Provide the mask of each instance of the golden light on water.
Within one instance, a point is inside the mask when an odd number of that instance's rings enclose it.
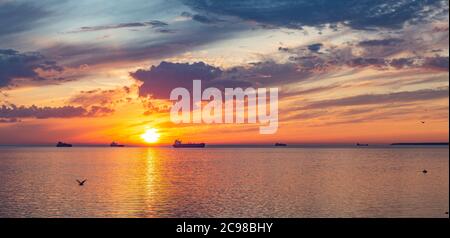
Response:
[[[155,128],[149,128],[151,129],[147,129],[144,134],[141,135],[141,138],[147,143],[155,143],[159,141],[160,135]]]

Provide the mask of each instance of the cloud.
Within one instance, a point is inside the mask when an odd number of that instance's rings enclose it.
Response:
[[[291,54],[289,58],[291,62],[297,64],[300,68],[305,69],[326,70],[344,66],[355,68],[373,67],[381,70],[390,69],[394,69],[421,68],[429,70],[442,71],[448,71],[448,56],[442,56],[438,55],[432,56],[427,56],[418,52],[415,44],[398,38],[385,38],[387,39],[366,40],[354,43],[350,42],[345,45],[331,45],[326,49],[321,43],[306,46],[306,51],[304,46],[291,49],[285,52]],[[320,55],[316,53],[320,50]]]
[[[398,58],[390,61],[390,65],[395,68],[400,69],[402,68],[414,66],[415,62],[415,59],[413,58]]]
[[[81,107],[68,106],[56,107],[38,107],[34,105],[29,107],[25,106],[17,106],[13,104],[11,105],[2,105],[0,108],[0,119],[7,120],[22,118],[34,118],[38,119],[57,118],[63,118],[86,117],[92,117],[103,116],[111,114],[113,110],[105,107],[95,106],[91,107],[89,110],[85,108]]]
[[[347,64],[352,67],[367,67],[371,66],[376,67],[386,67],[387,65],[386,60],[382,58],[366,58],[358,57],[360,58],[355,58],[348,61]]]
[[[313,102],[306,106],[301,109],[311,109],[335,107],[349,106],[366,105],[380,104],[395,103],[401,103],[423,101],[438,99],[449,98],[449,92],[448,87],[444,89],[426,89],[414,91],[407,91],[384,94],[374,94],[360,95],[343,98],[325,100]]]
[[[395,46],[404,42],[404,40],[396,38],[388,38],[386,39],[372,40],[368,40],[359,42],[359,46],[367,47],[376,46]]]
[[[417,55],[399,54],[404,48],[395,48],[405,44],[403,39],[391,37],[383,39],[375,39],[352,42],[342,45],[327,44],[327,48],[321,43],[312,44],[295,48],[285,48],[281,47],[277,50],[290,55],[288,62],[276,62],[271,60],[223,69],[201,62],[192,64],[163,62],[159,65],[146,69],[141,69],[131,73],[132,77],[144,83],[140,88],[140,96],[152,95],[159,99],[168,98],[171,90],[177,87],[191,88],[193,79],[200,79],[204,81],[204,87],[214,86],[220,88],[227,86],[232,87],[246,87],[250,86],[259,87],[280,86],[303,81],[312,77],[321,78],[321,74],[335,73],[344,68],[353,68],[357,70],[370,67],[380,70],[396,70],[421,69],[439,71],[448,71],[448,56],[436,56],[430,57]],[[379,48],[380,54],[374,54],[372,50],[366,51],[367,48]],[[335,86],[321,90],[332,90]],[[295,93],[286,93],[286,96],[291,96]],[[396,58],[396,55],[404,56]],[[388,48],[388,50],[380,49],[381,48]]]
[[[215,17],[211,16],[202,15],[198,14],[193,14],[188,12],[184,12],[180,15],[183,17],[188,18],[195,21],[205,24],[212,24],[224,22],[224,20],[219,19]]]
[[[12,1],[0,1],[0,37],[4,36],[4,35],[22,32],[33,28],[36,23],[45,16],[49,15],[49,12],[39,7],[34,6],[31,2],[23,2],[23,3]]]
[[[344,23],[356,29],[363,29],[375,27],[392,28],[400,28],[405,22],[412,21],[420,21],[425,19],[432,12],[440,11],[446,13],[448,10],[448,3],[444,0],[422,0],[412,1],[406,0],[393,2],[386,0],[361,0],[357,1],[349,0],[343,0],[337,1],[333,0],[313,1],[281,0],[276,1],[268,0],[251,0],[247,1],[235,0],[220,1],[198,0],[184,0],[183,2],[196,11],[226,15],[236,16],[246,20],[250,20],[262,23],[283,27],[298,28],[302,26],[321,26],[325,24],[331,24]]]
[[[436,106],[422,106],[418,104],[413,105],[407,104],[398,104],[393,105],[384,105],[368,108],[360,108],[352,109],[341,112],[337,112],[337,115],[333,118],[339,118],[338,120],[334,119],[327,122],[321,123],[316,126],[325,126],[345,124],[367,123],[376,121],[387,120],[391,121],[398,120],[396,121],[412,120],[410,119],[418,116],[418,112],[425,111],[429,112],[425,115],[421,115],[420,118],[422,120],[439,120],[448,121],[448,107]]]
[[[93,117],[106,116],[112,114],[114,111],[114,109],[106,107],[100,106],[93,106],[82,116],[89,117]]]
[[[240,32],[249,28],[248,26],[240,25],[239,24],[222,26],[216,26],[212,24],[206,25],[202,24],[201,28],[197,26],[186,28],[176,28],[165,33],[173,33],[169,35],[158,36],[157,40],[153,39],[142,38],[137,40],[132,43],[116,43],[112,45],[96,43],[55,43],[47,47],[39,50],[44,54],[58,60],[61,64],[71,67],[78,67],[81,65],[92,65],[105,64],[119,62],[129,62],[164,58],[190,51],[194,51],[196,47],[212,42],[232,37]],[[167,28],[158,28],[158,30],[163,30]]]
[[[159,99],[167,99],[174,88],[182,87],[192,91],[192,81],[197,79],[202,81],[202,88],[213,87],[220,89],[241,87],[241,88],[279,85],[283,83],[298,82],[312,75],[315,69],[314,67],[309,68],[305,67],[300,69],[297,65],[289,63],[281,64],[271,61],[259,62],[244,66],[240,66],[224,69],[207,64],[203,62],[189,63],[175,63],[162,61],[158,66],[153,66],[148,69],[141,69],[130,73],[131,77],[144,83],[140,86],[139,93],[140,96],[145,97],[150,95],[154,98]]]
[[[17,51],[10,49],[0,49],[0,88],[2,87],[9,86],[12,82],[13,79],[20,78],[25,78],[37,81],[42,81],[47,79],[38,74],[38,70],[50,72],[51,71],[61,72],[64,69],[55,62],[49,59],[42,55],[38,52],[31,52],[21,53]]]
[[[163,61],[157,66],[152,66],[149,70],[140,69],[135,72],[129,73],[133,78],[142,82],[143,83],[139,90],[139,95],[144,97],[151,94],[154,98],[161,99],[165,99],[169,97],[172,90],[178,87],[183,87],[188,89],[192,89],[192,80],[199,79],[205,81],[210,81],[219,77],[223,73],[221,69],[206,64],[201,62],[191,64],[187,63],[172,63]]]
[[[448,56],[446,57],[430,57],[426,58],[424,63],[423,65],[428,68],[433,69],[445,71],[449,72],[449,58]]]
[[[161,28],[166,27],[169,25],[167,23],[157,20],[151,20],[153,21],[139,22],[124,23],[108,25],[94,26],[85,26],[80,28],[76,30],[67,32],[68,33],[74,33],[89,32],[106,30],[115,29],[129,28],[144,27]]]
[[[129,87],[120,87],[120,88],[105,90],[97,89],[85,91],[81,91],[80,93],[73,96],[68,100],[68,104],[73,105],[79,105],[84,107],[88,107],[94,105],[107,106],[111,106],[119,103],[123,103],[128,101],[129,97],[126,96],[131,93],[132,89]]]
[[[322,48],[323,44],[319,43],[315,43],[317,44],[312,44],[307,46],[308,50],[310,50],[312,52],[316,53]]]
[[[373,67],[377,68],[384,69],[391,67],[396,69],[411,68],[421,68],[431,70],[449,72],[449,57],[435,56],[437,57],[421,57],[399,58],[390,59],[378,58],[360,58],[362,57],[352,59],[346,62],[347,65],[355,68],[360,67]]]
[[[142,104],[145,109],[145,112],[142,114],[147,116],[150,115],[160,113],[166,113],[170,112],[171,106],[163,103],[161,101],[148,98],[142,98]]]
[[[279,47],[278,50],[282,52],[289,52],[289,48],[285,47]]]
[[[282,96],[285,98],[301,96],[303,96],[311,94],[315,94],[329,91],[334,90],[345,87],[347,87],[339,84],[332,84],[334,85],[330,85],[315,87],[307,89],[293,90],[289,90],[283,91],[283,92]]]
[[[20,120],[16,118],[8,118],[6,119],[0,118],[0,123],[15,123],[20,122]]]
[[[213,87],[221,89],[228,87],[236,88],[282,86],[291,83],[297,83],[310,78],[314,76],[320,78],[321,73],[329,73],[338,72],[341,67],[361,68],[372,67],[380,70],[393,69],[421,68],[439,71],[448,71],[448,57],[442,57],[420,58],[421,57],[387,59],[381,58],[358,57],[351,55],[344,58],[339,58],[339,54],[333,54],[336,52],[329,52],[319,55],[303,56],[291,58],[292,62],[279,63],[272,61],[257,62],[249,65],[239,66],[223,69],[201,62],[191,64],[187,63],[174,63],[162,61],[158,66],[153,66],[148,69],[141,69],[130,73],[130,76],[139,81],[143,82],[139,89],[139,94],[142,98],[150,95],[156,99],[167,99],[174,88],[182,87],[192,91],[192,81],[196,79],[202,80],[202,88]],[[283,96],[293,96],[298,93],[313,93],[317,91],[322,91],[335,89],[337,85],[333,85],[316,89],[312,89],[304,91],[286,92]]]

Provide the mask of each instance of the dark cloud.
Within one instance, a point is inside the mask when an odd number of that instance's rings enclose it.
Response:
[[[420,68],[438,71],[449,71],[448,60],[448,56],[440,56],[426,57],[417,55],[409,57],[394,58],[394,56],[407,50],[401,46],[404,41],[396,38],[388,38],[386,39],[363,41],[356,44],[357,46],[361,46],[364,50],[355,55],[351,49],[356,45],[350,44],[349,46],[339,47],[332,46],[325,50],[320,51],[320,54],[315,54],[324,46],[320,44],[314,44],[306,46],[307,50],[306,52],[302,46],[295,49],[289,49],[290,56],[289,60],[297,65],[302,69],[321,71],[326,71],[330,68],[334,68],[343,66],[347,66],[355,68],[360,68],[371,67],[379,69],[387,69],[392,68],[397,69]],[[370,48],[378,48],[378,50],[370,50]]]
[[[367,47],[374,46],[395,46],[404,42],[404,40],[395,38],[386,38],[388,39],[371,40],[363,41],[359,42],[359,46]]]
[[[420,68],[438,71],[449,71],[449,57],[444,57],[439,56],[435,57],[430,57],[422,58],[420,57],[402,58],[387,59],[381,58],[360,58],[362,57],[352,59],[347,62],[347,65],[357,68],[358,67],[373,67],[383,69],[390,67],[398,69],[409,68]]]
[[[316,53],[322,48],[323,44],[319,43],[315,43],[317,44],[312,44],[307,46],[308,50],[310,50],[312,52]]]
[[[315,73],[317,68],[315,67],[318,65],[303,65],[299,62],[293,63],[278,63],[270,60],[261,62],[253,63],[248,67],[235,67],[230,69],[226,71],[228,73],[224,76],[235,80],[244,80],[248,82],[251,82],[253,86],[258,87],[267,87],[293,82],[299,82],[309,77]]]
[[[390,65],[393,67],[398,69],[410,67],[414,66],[415,62],[415,59],[413,58],[398,58],[390,61]]]
[[[291,56],[289,59],[297,65],[304,71],[307,71],[324,70],[330,66],[331,65],[336,65],[336,66],[342,63],[342,60],[338,61],[335,59],[335,55],[327,58],[327,55],[323,55],[319,56],[315,55],[308,55],[306,56]]]
[[[140,88],[140,96],[152,95],[159,99],[167,99],[172,89],[179,87],[191,89],[193,79],[202,79],[204,88],[213,86],[218,88],[231,87],[263,87],[278,86],[309,79],[313,76],[320,78],[321,73],[328,73],[333,70],[337,70],[341,67],[351,67],[356,69],[369,67],[373,67],[380,70],[389,69],[399,69],[418,68],[448,71],[448,57],[439,56],[426,58],[417,56],[408,58],[400,58],[370,57],[370,53],[364,52],[357,56],[352,53],[351,46],[345,47],[334,47],[321,51],[324,46],[320,43],[294,49],[279,47],[279,51],[291,53],[290,62],[284,63],[277,63],[273,61],[256,62],[249,65],[235,67],[227,69],[223,69],[201,62],[192,64],[163,62],[157,66],[153,66],[149,69],[141,69],[131,73],[132,77],[144,83]],[[357,44],[363,47],[383,46],[395,47],[396,44],[401,44],[401,40],[394,38],[364,41]],[[283,96],[292,96],[296,92],[291,92]],[[334,85],[330,88],[326,87],[322,90],[335,88]]]
[[[90,117],[103,116],[111,114],[113,110],[109,108],[97,106],[92,106],[89,110],[85,108],[81,107],[68,106],[56,107],[38,107],[34,105],[29,107],[23,106],[17,106],[13,104],[11,105],[2,105],[0,108],[0,119],[6,120],[10,119],[25,118],[35,118],[39,119],[56,118],[63,118],[86,117]]]
[[[120,46],[114,47],[105,45],[89,44],[57,44],[42,50],[46,54],[58,59],[68,66],[73,67],[79,67],[83,65],[98,65],[119,62],[139,61],[142,60],[156,59],[169,56],[174,55],[189,49],[189,41],[184,42],[184,44],[178,44],[176,43],[172,44],[170,42],[160,42],[148,45],[149,44],[141,44]]]
[[[348,106],[367,105],[381,104],[394,103],[402,103],[422,101],[449,98],[449,92],[448,87],[444,89],[427,89],[414,91],[410,91],[398,92],[386,94],[373,94],[361,95],[343,98],[327,100],[314,102],[301,109],[312,109],[334,107]]]
[[[240,88],[255,87],[268,87],[291,82],[298,82],[311,76],[316,70],[315,66],[307,67],[299,67],[299,65],[289,63],[281,64],[272,61],[256,62],[246,66],[240,66],[227,69],[223,69],[200,62],[191,64],[187,63],[179,63],[163,62],[157,66],[153,66],[149,69],[141,69],[131,73],[130,74],[133,78],[142,82],[139,92],[140,96],[146,96],[151,95],[155,98],[160,99],[167,99],[174,88],[181,87],[192,90],[192,81],[196,79],[202,80],[202,88],[215,87],[219,89],[242,87]]]
[[[289,52],[289,48],[285,47],[279,47],[278,50],[284,52]]]
[[[181,15],[181,16],[186,17],[198,22],[205,24],[213,24],[217,23],[224,22],[224,20],[219,19],[215,17],[211,16],[202,15],[198,14],[194,14],[187,12],[183,12]]]
[[[152,20],[152,21],[141,22],[123,23],[110,25],[94,26],[85,26],[73,31],[69,31],[68,33],[74,33],[87,32],[98,31],[114,29],[130,28],[143,27],[149,27],[156,28],[167,27],[168,25],[167,23],[160,21],[156,20]]]
[[[21,3],[13,1],[6,1],[4,2],[0,1],[0,37],[4,35],[22,32],[30,29],[41,19],[50,13],[39,7],[34,6],[32,2],[27,2]]]
[[[445,71],[449,72],[449,58],[448,56],[446,57],[430,57],[425,59],[424,66],[428,68],[433,69]]]
[[[320,78],[321,73],[328,73],[337,67],[346,66],[354,68],[374,67],[380,69],[394,68],[399,69],[416,67],[427,68],[434,70],[448,70],[448,58],[442,57],[425,59],[415,58],[401,58],[389,60],[381,58],[365,58],[359,57],[340,60],[320,55],[318,56],[297,57],[293,63],[278,63],[271,61],[259,62],[244,66],[240,66],[224,69],[209,65],[203,62],[199,62],[191,64],[187,63],[180,63],[162,62],[157,66],[153,66],[148,69],[140,69],[129,74],[136,80],[143,82],[139,89],[139,95],[145,97],[150,95],[156,99],[167,99],[174,88],[182,87],[192,91],[192,81],[196,79],[202,80],[202,88],[213,87],[221,89],[228,87],[239,87],[243,88],[250,87],[267,87],[284,85],[309,79],[313,76]],[[336,89],[339,85],[331,85],[319,88],[292,92],[286,92],[282,96],[287,97]],[[395,98],[395,94],[386,96],[384,99]],[[376,100],[380,99],[382,101],[383,96],[377,95]],[[370,99],[372,96],[368,96],[363,99]],[[405,96],[400,93],[399,97]],[[419,98],[424,95],[417,95]]]
[[[201,62],[191,64],[185,63],[178,63],[162,62],[157,66],[153,66],[148,70],[141,69],[129,74],[135,79],[143,82],[143,83],[139,90],[140,96],[144,96],[151,95],[155,98],[160,99],[165,99],[169,97],[171,91],[177,87],[181,87],[189,89],[192,89],[192,81],[196,79],[202,80],[208,82],[218,78],[223,73],[221,69],[211,66]]]
[[[108,45],[96,43],[81,43],[77,44],[57,43],[39,51],[44,54],[58,60],[62,64],[72,67],[78,67],[82,65],[94,65],[111,63],[116,62],[125,62],[158,59],[175,55],[194,50],[195,47],[219,40],[230,38],[249,27],[237,24],[219,27],[212,24],[199,27],[191,27],[187,29],[168,30],[173,34],[160,36],[157,40],[142,39],[137,41],[132,44],[120,44]],[[161,30],[167,28],[157,28]]]
[[[218,1],[200,0],[184,0],[183,2],[195,10],[201,12],[205,12],[226,15],[237,16],[243,19],[256,21],[262,23],[285,27],[297,28],[304,25],[311,26],[320,26],[326,24],[344,23],[354,28],[361,29],[375,27],[396,28],[401,27],[406,21],[417,21],[421,20],[427,16],[426,12],[442,10],[443,12],[448,11],[448,5],[446,0],[434,0],[398,1],[394,2],[386,0],[342,0],[338,1],[334,0],[309,1],[283,0],[274,1],[270,0],[251,0],[247,1],[237,0]]]
[[[174,33],[177,31],[165,28],[159,28],[155,30],[156,32],[161,33]]]
[[[31,52],[21,53],[17,51],[10,49],[0,49],[0,88],[10,85],[13,79],[18,78],[25,78],[37,81],[41,81],[47,79],[40,76],[40,75],[35,71],[39,69],[43,71],[55,71],[60,72],[64,69],[54,61],[48,59],[40,53],[36,52]]]
[[[386,60],[382,58],[366,58],[358,57],[360,58],[355,58],[348,61],[347,64],[352,67],[370,67],[368,66],[377,67],[386,67],[387,65]]]

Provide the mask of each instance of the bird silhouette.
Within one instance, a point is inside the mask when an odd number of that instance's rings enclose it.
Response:
[[[421,172],[425,174],[429,172],[427,170],[423,170],[423,171]]]
[[[421,121],[422,124],[425,124],[425,121]]]
[[[87,180],[88,179],[86,179],[82,181],[81,181],[77,179],[76,181],[78,182],[79,186],[83,186],[84,184]]]

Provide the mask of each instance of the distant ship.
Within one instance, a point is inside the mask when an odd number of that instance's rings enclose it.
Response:
[[[287,146],[287,144],[281,143],[275,143],[275,146],[279,147],[283,147]]]
[[[369,144],[363,144],[357,143],[356,146],[369,146]]]
[[[125,147],[125,145],[119,144],[113,141],[110,145],[110,147]]]
[[[57,147],[72,147],[72,144],[62,143],[64,142],[58,142],[56,146]]]
[[[207,145],[204,143],[190,143],[184,144],[179,140],[175,140],[174,144],[173,145],[174,148],[203,148]]]

